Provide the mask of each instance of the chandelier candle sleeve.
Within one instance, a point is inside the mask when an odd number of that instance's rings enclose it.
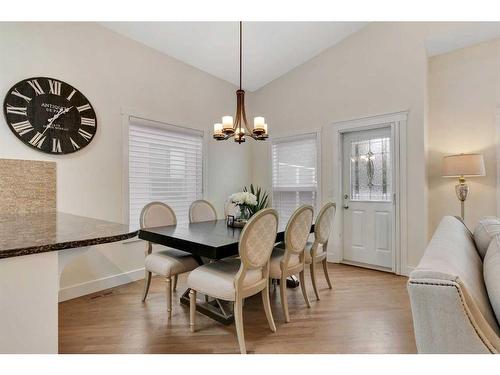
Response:
[[[233,117],[231,116],[223,116],[222,119],[222,125],[224,130],[231,129],[233,129]]]
[[[254,120],[254,129],[264,130],[265,121],[264,117],[255,117]]]
[[[215,124],[214,125],[214,130],[213,137],[217,140],[221,140],[225,138],[225,134],[223,132],[223,127],[221,123],[217,123]]]
[[[218,123],[214,124],[214,134],[222,134],[222,125],[221,123]]]

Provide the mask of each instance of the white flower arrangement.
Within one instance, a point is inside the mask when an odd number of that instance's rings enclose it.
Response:
[[[234,217],[229,225],[230,220],[228,218],[228,225],[234,227],[243,227],[249,218],[257,212],[267,207],[268,194],[259,187],[255,188],[252,184],[249,189],[245,186],[244,191],[232,194],[226,201],[232,205],[231,214],[226,210],[228,217]]]
[[[236,205],[241,206],[253,206],[257,205],[257,197],[253,194],[249,192],[237,192],[239,193],[235,193],[230,196],[230,201]]]

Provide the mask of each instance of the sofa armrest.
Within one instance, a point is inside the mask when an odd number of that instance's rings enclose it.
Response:
[[[431,279],[410,279],[407,285],[411,303],[417,348],[419,353],[498,353],[499,345],[498,337],[480,315],[475,312],[476,307],[467,295],[459,281]]]

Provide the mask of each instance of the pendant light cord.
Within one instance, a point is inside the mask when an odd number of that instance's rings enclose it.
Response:
[[[239,42],[240,46],[240,57],[239,55],[240,61],[240,77],[239,75],[240,80],[240,84],[239,87],[241,91],[242,87],[242,21],[240,21],[240,44]]]

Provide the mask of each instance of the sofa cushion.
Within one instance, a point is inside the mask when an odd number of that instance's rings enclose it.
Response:
[[[495,313],[498,322],[500,323],[500,236],[495,236],[489,245],[483,264],[483,271],[485,283],[490,302]]]
[[[483,264],[477,252],[472,236],[464,224],[456,218],[451,216],[445,216],[440,223],[433,236],[417,268],[411,272],[410,279],[445,280],[461,283],[471,297],[484,318],[495,332],[499,334],[500,330],[488,297],[483,276]]]
[[[500,234],[500,219],[496,217],[483,217],[479,222],[474,230],[474,241],[476,245],[477,250],[483,260],[487,251],[489,245],[494,236]]]

